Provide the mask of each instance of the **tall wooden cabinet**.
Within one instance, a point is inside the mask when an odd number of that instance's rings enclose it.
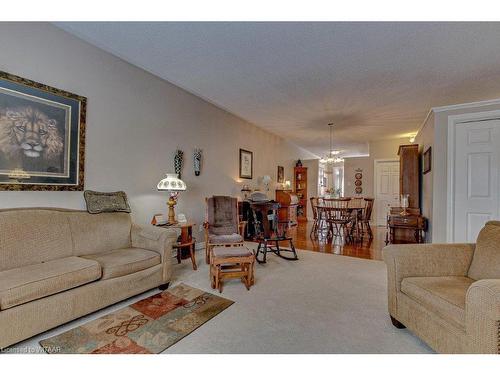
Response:
[[[411,145],[400,145],[398,153],[400,160],[400,194],[408,194],[408,209],[405,216],[401,207],[392,207],[388,219],[388,231],[386,235],[386,244],[391,243],[420,243],[424,241],[423,234],[427,229],[427,224],[426,219],[420,214],[420,191],[419,168],[419,158],[418,145],[413,144]]]
[[[302,222],[307,220],[307,204],[308,194],[307,167],[294,167],[294,183],[295,193],[298,198],[297,213],[297,221]]]
[[[419,168],[419,153],[417,144],[412,144],[410,145],[400,145],[398,153],[400,160],[400,194],[409,194],[409,208],[420,208],[420,191]]]

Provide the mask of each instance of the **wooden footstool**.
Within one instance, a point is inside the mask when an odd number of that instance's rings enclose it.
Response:
[[[212,288],[217,289],[222,292],[223,279],[234,278],[240,278],[249,291],[254,282],[254,271],[255,257],[252,251],[244,246],[232,247],[217,246],[212,248],[212,253],[210,261],[210,278]]]

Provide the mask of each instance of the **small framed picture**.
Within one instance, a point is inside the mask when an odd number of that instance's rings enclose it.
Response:
[[[239,151],[239,178],[248,179],[252,179],[253,177],[253,152],[247,150],[241,149]]]
[[[432,153],[431,147],[430,147],[424,152],[423,157],[423,174],[425,174],[431,171]]]
[[[154,225],[159,226],[167,224],[167,220],[168,221],[165,215],[159,214],[155,214],[152,219],[151,224]]]
[[[282,166],[278,166],[277,169],[277,182],[280,183],[284,183],[284,167]]]

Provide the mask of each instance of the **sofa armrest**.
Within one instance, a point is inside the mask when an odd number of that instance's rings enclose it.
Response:
[[[131,233],[131,239],[133,247],[141,248],[157,252],[161,255],[161,259],[163,266],[163,270],[162,279],[163,283],[170,281],[172,270],[172,254],[173,244],[177,241],[178,235],[174,229],[170,228],[160,228],[152,226],[140,226],[133,223]]]
[[[466,332],[469,339],[471,353],[500,353],[500,279],[485,279],[474,282],[469,288],[466,297]]]
[[[475,244],[406,244],[404,245],[389,245],[383,249],[383,258],[387,266],[388,286],[389,310],[392,316],[396,317],[397,299],[397,294],[400,290],[402,280],[407,277],[430,276],[466,276],[474,253]]]

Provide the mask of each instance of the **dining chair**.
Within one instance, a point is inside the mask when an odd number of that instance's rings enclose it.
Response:
[[[357,206],[361,206],[363,203],[364,198],[362,197],[352,197],[350,203],[352,205]]]
[[[313,224],[310,235],[312,237],[316,237],[317,235],[317,231],[319,227],[319,219],[318,210],[319,198],[317,197],[310,197],[311,209],[312,209],[313,217]]]
[[[349,209],[349,203],[351,200],[351,198],[323,198],[323,204],[327,207],[326,214],[327,215],[326,220],[329,226],[329,233],[336,237],[342,236],[342,234],[346,234],[347,240],[351,235],[348,226],[352,222],[352,218],[351,213]]]
[[[374,198],[364,198],[364,203],[365,203],[363,211],[361,215],[361,220],[360,218],[359,222],[361,226],[361,233],[364,234],[364,230],[366,227],[366,230],[370,239],[373,238],[373,233],[370,224],[371,217],[373,209],[374,202]]]

